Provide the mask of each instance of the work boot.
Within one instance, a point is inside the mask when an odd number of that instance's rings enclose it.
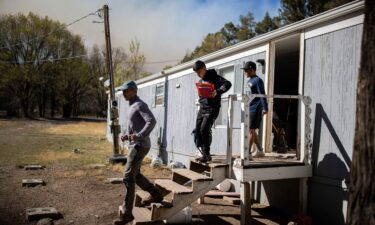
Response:
[[[142,200],[141,204],[143,207],[148,206],[152,203],[161,203],[163,201],[163,197],[159,191],[155,191],[157,192],[151,194],[150,192],[150,194],[146,199]]]
[[[129,214],[125,214],[121,216],[120,217],[120,218],[113,221],[113,225],[125,225],[133,221],[134,220],[134,216],[130,213]]]
[[[212,157],[209,155],[203,155],[203,156],[197,159],[197,161],[198,161],[202,163],[206,163],[212,160]]]
[[[210,154],[210,150],[209,148],[207,149],[204,148],[202,152],[202,154],[203,152],[202,157],[201,157],[196,160],[202,163],[206,163],[212,160],[212,158]]]

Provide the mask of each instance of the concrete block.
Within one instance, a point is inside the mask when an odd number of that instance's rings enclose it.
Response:
[[[28,165],[24,166],[24,169],[27,170],[38,170],[45,169],[45,166],[39,165]]]
[[[107,178],[106,183],[115,184],[123,184],[123,178]]]
[[[22,186],[25,187],[33,187],[39,185],[45,185],[45,182],[41,179],[23,179],[22,182]]]
[[[106,165],[102,164],[92,164],[88,166],[89,168],[94,169],[101,169],[106,167]]]
[[[42,207],[38,208],[34,208],[26,209],[26,219],[29,221],[40,220],[44,218],[57,219],[61,218],[61,214],[54,208],[50,207]]]

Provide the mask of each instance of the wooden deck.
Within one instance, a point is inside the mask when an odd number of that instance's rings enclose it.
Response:
[[[280,154],[282,153],[265,153],[265,157],[257,158],[253,158],[250,162],[250,164],[243,167],[244,168],[266,168],[271,167],[290,166],[297,166],[304,165],[304,163],[299,161],[296,156],[296,154],[286,153]],[[212,161],[208,164],[213,165],[223,165],[227,164],[225,156],[218,155],[214,155]],[[232,161],[239,157],[234,156],[233,158],[232,156]]]
[[[244,166],[232,166],[232,173],[230,178],[238,180],[242,182],[256,181],[273,180],[282,179],[303,178],[312,177],[312,167],[298,160],[295,154],[266,153],[265,157],[257,158],[253,158],[248,165]],[[213,160],[208,164],[215,165],[222,165],[227,164],[225,156],[213,156]],[[238,157],[232,157],[232,163],[236,158]]]

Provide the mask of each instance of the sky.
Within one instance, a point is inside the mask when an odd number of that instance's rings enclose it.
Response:
[[[188,50],[192,51],[203,39],[208,33],[216,32],[227,22],[238,23],[240,15],[245,15],[249,10],[253,13],[256,21],[261,20],[267,10],[273,16],[278,14],[279,0],[120,0],[26,0],[0,0],[0,14],[7,14],[25,13],[32,12],[67,24],[100,8],[107,3],[110,9],[109,13],[110,27],[112,46],[127,49],[131,40],[139,39],[141,51],[146,57],[145,70],[152,73],[160,71],[164,66],[177,64],[183,57]],[[92,23],[101,19],[96,16],[91,16],[67,28],[74,33],[81,35],[86,46],[90,48],[95,44],[104,45],[103,23]],[[151,62],[169,61],[176,60],[169,62],[156,64]]]

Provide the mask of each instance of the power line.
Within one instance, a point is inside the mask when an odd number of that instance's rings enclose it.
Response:
[[[25,64],[39,62],[51,62],[65,60],[79,58],[86,57],[86,56],[98,54],[99,53],[93,53],[89,54],[82,55],[67,57],[54,59],[34,60],[30,60],[21,62],[17,61],[4,61],[0,60],[0,63],[11,64]],[[64,24],[60,27],[56,29],[51,31],[48,33],[40,37],[47,37],[55,32],[56,32],[62,29],[70,26],[87,18],[93,15],[97,15],[101,18],[103,17],[102,13],[103,9],[99,9],[94,12],[92,12],[86,15],[67,24]],[[169,59],[171,60],[157,61],[153,61],[147,62],[147,61],[143,64],[159,64],[171,62],[177,62],[181,60],[179,59]],[[34,38],[21,43],[14,44],[6,47],[0,47],[0,50],[4,49],[9,48],[27,43],[37,39],[38,38]],[[132,63],[127,61],[126,63]]]
[[[29,60],[20,62],[18,61],[6,61],[0,60],[0,63],[9,64],[26,64],[38,62],[52,62],[71,59],[81,58],[92,55],[101,54],[100,52],[96,53],[93,53],[80,55],[68,57],[57,58],[53,59],[54,58],[39,60]],[[151,61],[147,62],[147,61],[143,64],[159,64],[171,62],[176,62],[181,60],[179,59],[169,59],[171,60],[157,61]],[[125,61],[125,63],[132,63],[129,61]]]
[[[41,37],[47,37],[55,32],[56,32],[64,28],[66,28],[80,21],[85,19],[90,16],[97,14],[99,14],[101,9],[96,10],[98,11],[92,12],[90,13],[65,25],[66,24],[60,25],[62,26],[58,28],[54,30],[53,30]],[[10,48],[16,46],[22,45],[23,44],[28,43],[37,39],[38,38],[32,38],[34,39],[27,40],[27,41],[15,44],[5,47],[5,46],[0,48],[0,50],[3,49]]]
[[[88,54],[73,56],[60,58],[52,59],[54,58],[39,60],[31,60],[19,62],[17,61],[0,61],[1,63],[8,64],[25,64],[39,62],[53,62],[58,61],[71,59],[82,58],[87,56],[99,54],[100,53],[90,53],[92,54]]]

